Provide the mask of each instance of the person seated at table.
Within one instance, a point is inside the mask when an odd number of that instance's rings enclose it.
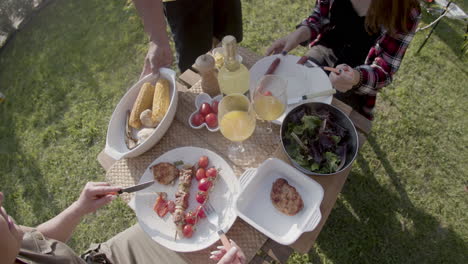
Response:
[[[311,48],[307,53],[318,65],[335,67],[342,70],[339,74],[333,72],[328,76],[334,87],[338,90],[337,97],[371,120],[373,119],[373,109],[375,105],[376,95],[381,88],[390,84],[395,73],[399,68],[408,46],[413,38],[420,19],[421,10],[418,0],[317,0],[313,13],[300,24],[295,31],[276,41],[267,49],[267,55],[281,52],[285,54],[299,45],[310,44]]]
[[[0,191],[0,264],[27,263],[45,263],[49,264],[78,263],[122,263],[126,264],[137,263],[186,263],[180,255],[161,246],[144,233],[138,224],[118,234],[104,243],[92,245],[88,251],[79,257],[65,243],[71,236],[73,231],[84,215],[95,211],[115,199],[116,195],[108,194],[118,192],[121,188],[111,186],[107,183],[88,182],[81,193],[79,199],[54,218],[34,228],[18,226],[2,207],[4,196]],[[223,249],[212,253],[211,259],[219,260],[218,264],[226,264],[233,263],[236,255],[242,263],[245,263],[245,256],[232,240],[233,248],[227,252]]]
[[[166,29],[166,24],[164,18],[165,15],[172,32],[178,57],[178,66],[181,72],[183,72],[190,68],[195,62],[196,58],[212,49],[224,36],[229,35],[235,36],[238,42],[242,41],[243,34],[242,29],[242,21],[241,0],[236,0],[133,0],[138,11],[143,20],[145,30],[148,34],[150,38],[150,45],[147,55],[145,59],[143,71],[140,78],[152,72],[157,73],[160,67],[171,66],[173,58]]]

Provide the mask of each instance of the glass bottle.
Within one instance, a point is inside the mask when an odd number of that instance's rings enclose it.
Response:
[[[222,45],[224,50],[224,65],[220,70],[218,74],[218,79],[221,92],[226,95],[237,93],[243,94],[249,90],[249,85],[250,77],[248,69],[241,63],[237,59],[237,42],[234,36],[229,35],[224,37],[222,41]]]

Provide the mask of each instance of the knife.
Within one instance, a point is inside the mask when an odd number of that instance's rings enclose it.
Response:
[[[327,90],[314,93],[308,95],[304,95],[299,97],[293,98],[289,98],[288,100],[288,104],[296,104],[302,102],[302,101],[314,98],[323,96],[327,96],[332,95],[336,93],[336,90],[334,89],[331,89]]]
[[[325,71],[333,72],[339,75],[340,73],[341,75],[342,71],[341,69],[332,68],[334,67],[322,66],[316,65],[316,63],[313,59],[312,57],[303,56],[297,61],[297,65],[298,64],[304,65],[309,68],[313,68],[317,67],[320,68]]]
[[[118,191],[118,194],[122,194],[123,192],[130,193],[142,190],[153,185],[154,181],[153,179],[152,181],[151,181],[136,185],[126,188],[124,188]]]

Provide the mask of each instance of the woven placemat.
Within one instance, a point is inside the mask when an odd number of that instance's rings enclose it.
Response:
[[[231,142],[222,136],[221,132],[209,132],[206,128],[198,129],[192,129],[187,122],[192,112],[196,110],[194,102],[196,97],[201,91],[200,82],[193,86],[188,92],[179,92],[179,101],[176,115],[170,127],[162,139],[152,148],[141,156],[134,158],[124,159],[116,162],[108,171],[105,179],[113,185],[125,187],[133,185],[137,183],[151,162],[166,152],[179,147],[192,146],[208,149],[223,157],[226,161],[233,169],[238,178],[248,168],[257,167],[266,159],[272,156],[278,148],[279,142],[278,132],[279,126],[273,126],[274,132],[271,134],[263,134],[259,132],[266,124],[257,121],[257,129],[251,137],[243,143],[245,150],[242,156],[234,161],[230,159],[227,154],[227,150]],[[240,219],[239,217],[229,231],[228,236],[235,240],[245,253],[248,261],[252,259],[268,238]],[[210,251],[214,250],[219,244],[219,242],[209,248],[201,251],[181,254],[191,263],[207,263]],[[131,199],[131,194],[124,194],[120,197],[127,202]]]

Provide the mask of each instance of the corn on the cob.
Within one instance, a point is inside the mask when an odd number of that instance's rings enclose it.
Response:
[[[165,115],[169,107],[170,101],[170,94],[169,81],[165,79],[161,78],[160,78],[156,84],[155,86],[155,90],[153,100],[152,117],[152,121],[157,123],[161,122],[161,121]]]
[[[139,129],[143,126],[140,119],[140,115],[144,110],[149,109],[152,107],[154,91],[155,91],[155,87],[153,86],[149,83],[145,83],[141,88],[132,109],[130,116],[129,125],[134,128]]]

